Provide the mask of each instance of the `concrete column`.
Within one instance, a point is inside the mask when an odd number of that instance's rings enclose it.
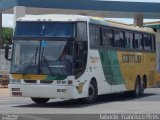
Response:
[[[14,9],[14,28],[16,24],[16,20],[21,17],[24,17],[25,15],[25,7],[23,6],[15,6]]]
[[[4,47],[3,46],[2,39],[2,13],[0,11],[0,48]]]
[[[134,17],[134,26],[137,26],[142,27],[143,25],[143,14],[136,14]]]

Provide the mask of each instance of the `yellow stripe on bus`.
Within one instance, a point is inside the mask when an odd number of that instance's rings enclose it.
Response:
[[[43,80],[48,76],[46,75],[29,75],[15,74],[11,74],[12,78],[16,79],[17,80],[22,80],[20,79],[27,80]]]

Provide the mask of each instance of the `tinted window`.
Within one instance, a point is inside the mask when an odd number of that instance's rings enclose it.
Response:
[[[115,46],[116,47],[125,47],[125,41],[124,36],[124,32],[119,30],[114,30]]]
[[[74,28],[75,24],[73,23],[65,22],[67,23],[60,22],[62,23],[58,22],[17,22],[15,31],[14,35],[15,37],[18,36],[36,37],[74,37],[75,35]]]
[[[144,49],[147,50],[151,50],[152,48],[152,41],[151,36],[146,34],[146,35],[143,36],[144,44]]]
[[[80,41],[87,41],[87,28],[86,23],[80,22],[81,23],[77,23],[77,40]]]
[[[124,33],[123,31],[120,31],[120,39],[121,47],[124,48],[125,48],[125,44]]]
[[[91,46],[100,46],[101,45],[100,38],[100,28],[95,26],[90,26],[89,29],[90,43]]]
[[[121,31],[117,30],[114,30],[114,34],[115,42],[115,47],[121,47],[120,37],[119,32]]]
[[[113,30],[111,29],[103,28],[102,31],[102,37],[103,45],[106,46],[114,46],[114,41],[113,34]]]
[[[155,36],[152,35],[151,37],[152,43],[152,50],[155,50],[156,48],[156,47],[155,43],[156,45],[155,40]]]
[[[137,33],[135,33],[134,46],[136,49],[143,49],[143,42],[142,35]]]
[[[133,33],[129,32],[125,32],[126,44],[126,48],[133,48]]]
[[[98,26],[96,29],[96,43],[99,47],[101,44],[101,40],[100,37],[101,39],[100,34],[100,28]]]
[[[90,25],[89,30],[90,44],[91,46],[95,46],[96,44],[96,37],[95,39],[96,30],[94,26],[91,26]]]

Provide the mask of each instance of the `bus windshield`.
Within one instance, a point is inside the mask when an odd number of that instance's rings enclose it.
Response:
[[[66,75],[71,74],[70,71],[72,66],[70,61],[62,58],[65,56],[70,56],[69,55],[69,54],[67,55],[67,41],[24,41],[26,40],[20,41],[20,40],[14,42],[14,50],[12,66],[11,72],[13,73],[22,74],[47,74]]]
[[[24,22],[18,22],[16,23],[16,27],[14,35],[14,37],[26,37],[24,36],[31,37],[75,37],[75,31],[74,29],[75,23],[67,22],[26,22],[22,21]]]
[[[13,38],[14,45],[13,50],[12,60],[11,73],[16,74],[39,74],[60,75],[73,75],[75,74],[80,76],[84,71],[86,66],[87,56],[87,24],[84,22],[26,22],[22,21],[17,23],[15,31]]]

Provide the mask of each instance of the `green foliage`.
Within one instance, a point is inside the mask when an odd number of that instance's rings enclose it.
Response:
[[[3,44],[10,44],[12,41],[13,29],[11,28],[3,28],[2,31],[3,29],[2,34]]]

